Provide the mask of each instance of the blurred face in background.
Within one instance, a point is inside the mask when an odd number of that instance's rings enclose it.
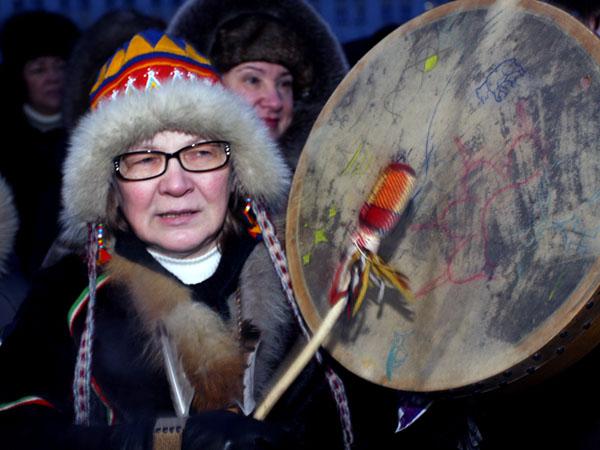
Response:
[[[238,64],[223,75],[223,85],[240,95],[251,104],[260,118],[267,126],[273,138],[279,139],[289,127],[292,121],[294,104],[293,95],[293,77],[287,68],[281,65],[260,61],[252,61]]]
[[[54,56],[42,56],[31,60],[26,63],[23,70],[23,75],[27,91],[27,103],[34,109],[40,113],[48,115],[55,114],[60,111],[63,91],[65,71],[65,61],[61,58]]]

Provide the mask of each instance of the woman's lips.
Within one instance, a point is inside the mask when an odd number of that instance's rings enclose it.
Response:
[[[278,125],[279,121],[279,119],[273,118],[263,118],[264,123],[271,129],[276,129]]]
[[[183,224],[188,222],[200,211],[196,210],[183,210],[179,211],[169,211],[157,214],[161,221],[170,225],[174,225]]]

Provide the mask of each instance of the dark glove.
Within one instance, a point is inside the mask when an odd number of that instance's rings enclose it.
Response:
[[[183,433],[182,450],[199,450],[276,449],[293,449],[294,445],[291,433],[276,425],[262,422],[246,416],[226,411],[209,411],[192,416],[188,419]]]

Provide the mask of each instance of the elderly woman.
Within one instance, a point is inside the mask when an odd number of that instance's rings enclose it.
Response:
[[[91,93],[91,108],[73,132],[64,172],[63,203],[63,240],[70,243],[74,252],[41,274],[19,314],[15,329],[0,349],[0,427],[3,447],[24,449],[201,448],[290,448],[289,435],[281,426],[247,417],[261,397],[294,334],[287,303],[266,249],[253,232],[256,224],[244,212],[251,206],[261,222],[265,243],[273,243],[267,214],[282,205],[291,175],[282,157],[251,108],[221,86],[218,76],[208,61],[185,42],[151,30],[137,35],[105,64]],[[281,421],[296,414],[284,409]],[[303,435],[294,437],[295,443],[303,443]]]
[[[250,103],[278,141],[291,168],[295,168],[300,154],[312,126],[325,103],[348,70],[346,59],[339,42],[322,19],[308,3],[302,0],[187,0],[176,13],[168,27],[169,31],[191,42],[195,47],[209,56],[223,76],[223,83]]]

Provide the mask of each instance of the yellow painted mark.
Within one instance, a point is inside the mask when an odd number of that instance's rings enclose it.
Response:
[[[346,174],[349,171],[356,172],[356,166],[361,164],[357,161],[362,151],[363,147],[363,143],[361,143],[359,147],[354,153],[352,157],[348,163],[344,168],[342,171],[342,175]]]
[[[424,67],[424,72],[428,72],[432,70],[437,66],[438,60],[438,56],[436,55],[431,55],[425,60]]]
[[[561,285],[562,279],[565,276],[563,275],[555,282],[551,290],[548,300],[548,302],[551,302],[554,298],[555,294],[556,294],[559,287]]]
[[[337,215],[337,211],[335,207],[330,207],[329,210],[329,214],[328,212],[329,218],[332,218],[336,216]]]
[[[314,243],[317,244],[325,242],[328,242],[328,240],[324,229],[319,229],[315,231],[314,238]]]
[[[304,265],[308,265],[310,263],[311,257],[311,253],[306,253],[308,254],[303,255],[302,260]]]
[[[362,360],[361,365],[366,369],[372,370],[375,368],[375,364],[373,360],[369,358],[366,358]]]

